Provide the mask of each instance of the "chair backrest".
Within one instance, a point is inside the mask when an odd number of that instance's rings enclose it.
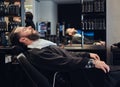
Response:
[[[52,84],[50,84],[47,78],[43,75],[31,64],[29,62],[25,56],[23,55],[25,54],[20,53],[17,57],[18,62],[22,68],[25,72],[26,74],[30,79],[33,83],[34,85],[34,87],[52,87]]]

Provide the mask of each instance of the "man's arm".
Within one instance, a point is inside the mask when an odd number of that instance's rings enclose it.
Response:
[[[49,69],[61,71],[69,71],[78,69],[87,68],[95,68],[103,70],[105,73],[108,72],[109,72],[109,67],[105,62],[98,60],[96,60],[92,59],[92,60],[89,58],[73,57],[71,54],[63,49],[61,49],[54,47],[56,48],[52,47],[47,47],[41,50],[39,49],[33,49],[30,54],[32,54],[30,58],[32,59],[30,61],[33,63],[38,67]],[[90,67],[85,67],[88,66]]]

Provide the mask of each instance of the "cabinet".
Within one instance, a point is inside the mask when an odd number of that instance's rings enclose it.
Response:
[[[94,33],[94,40],[101,40],[106,41],[106,0],[88,0],[90,1],[86,0],[82,0],[81,3],[82,10],[81,17],[81,29],[85,32],[90,32],[90,31]]]
[[[18,26],[20,26],[24,23],[22,23],[23,21],[23,17],[22,19],[23,13],[23,9],[24,11],[23,6],[25,4],[21,4],[25,1],[23,0],[0,0],[0,46],[8,46],[9,44],[9,42],[8,38],[9,32],[13,31],[11,30]]]
[[[114,65],[120,65],[120,48],[116,46],[112,45],[111,47],[112,57],[111,63]]]

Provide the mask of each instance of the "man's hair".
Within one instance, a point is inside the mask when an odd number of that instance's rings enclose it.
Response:
[[[15,32],[16,28],[14,28],[10,34],[9,38],[11,43],[11,46],[15,46],[14,47],[15,54],[18,54],[22,52],[26,52],[26,50],[28,50],[27,46],[26,46],[22,43],[19,42],[20,36],[18,32]]]
[[[21,42],[19,42],[19,37],[20,39],[19,33],[15,33],[16,28],[14,28],[10,34],[9,38],[11,43],[11,45],[17,45]]]
[[[10,34],[9,38],[10,40],[11,45],[16,47],[19,48],[19,51],[23,51],[22,52],[27,50],[28,49],[27,46],[20,42],[19,41],[20,37],[19,32],[15,32],[16,28],[14,28]]]

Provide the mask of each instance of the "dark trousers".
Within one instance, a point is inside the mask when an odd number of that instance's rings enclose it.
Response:
[[[120,66],[110,66],[111,68],[110,72],[106,74],[105,75],[104,83],[104,87],[120,87]]]
[[[105,78],[104,74],[105,75],[103,71],[96,69],[80,69],[82,70],[71,72],[70,71],[70,75],[71,87],[103,87],[104,85],[104,76]]]
[[[102,70],[96,69],[82,69],[78,71],[70,72],[70,79],[71,87],[120,87],[120,67],[112,67],[111,71],[110,72],[105,74]]]

